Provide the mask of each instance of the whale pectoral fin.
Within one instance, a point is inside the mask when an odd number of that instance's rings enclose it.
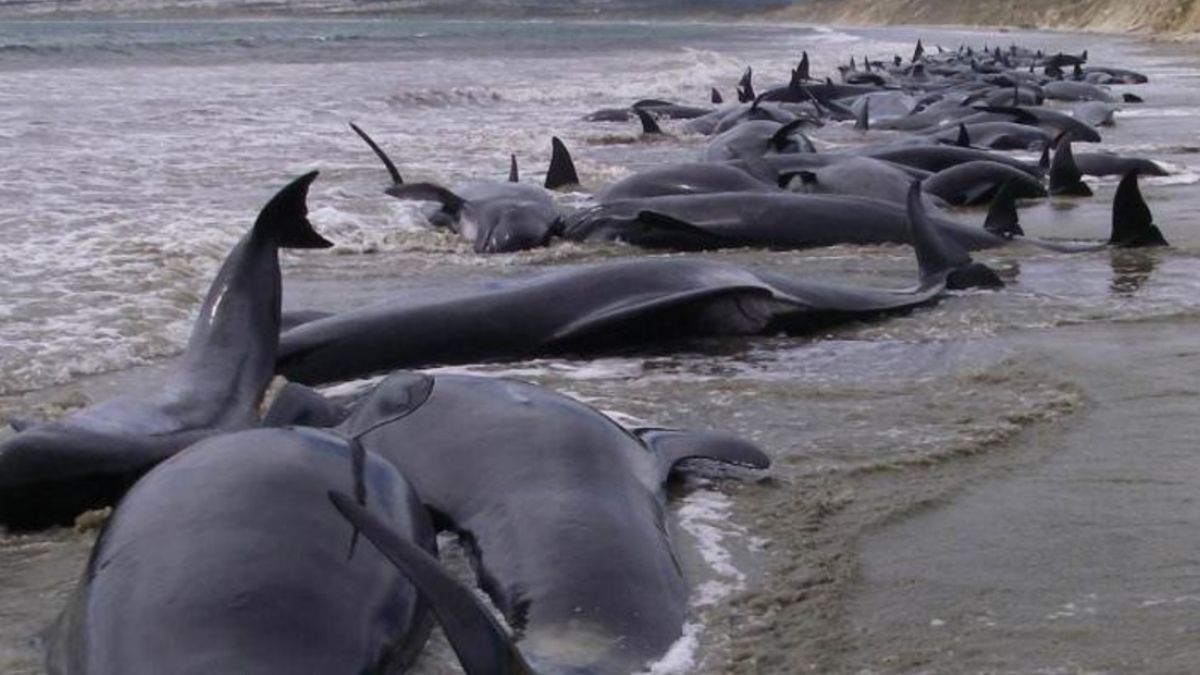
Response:
[[[262,427],[304,426],[321,428],[336,426],[346,418],[347,411],[311,388],[292,382],[287,382],[277,395],[261,421]]]
[[[770,466],[771,460],[761,449],[749,441],[728,433],[709,431],[693,431],[658,428],[642,428],[633,431],[658,457],[661,470],[660,480],[665,480],[678,462],[688,459],[704,459],[757,469],[764,469]]]
[[[994,185],[986,183],[978,183],[962,190],[960,193],[963,205],[972,205],[977,204],[987,196],[993,189]]]
[[[553,348],[594,337],[631,325],[644,323],[647,319],[689,306],[706,306],[723,298],[749,292],[763,293],[763,288],[750,286],[720,286],[669,293],[649,294],[634,297],[603,307],[561,327],[544,342],[543,347]]]
[[[342,433],[353,438],[357,438],[381,426],[405,417],[420,408],[428,399],[432,392],[435,380],[432,376],[413,372],[401,372],[389,376],[381,382],[353,412],[350,416],[339,428]]]
[[[447,573],[436,559],[420,547],[402,538],[377,517],[345,494],[331,491],[329,497],[338,511],[378,549],[411,583],[436,616],[467,675],[521,675],[533,673],[509,635],[470,591]]]
[[[688,248],[702,249],[719,248],[729,245],[729,240],[699,225],[693,224],[668,214],[648,210],[638,211],[636,222],[642,225],[645,229],[644,233],[673,233],[686,237],[690,242]],[[638,243],[636,234],[629,238],[630,243]]]

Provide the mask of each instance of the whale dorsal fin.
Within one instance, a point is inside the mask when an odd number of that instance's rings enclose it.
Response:
[[[552,137],[552,156],[544,184],[545,189],[555,190],[565,187],[579,184],[579,179],[571,155],[561,140],[557,137]]]
[[[803,51],[802,56],[797,69],[797,74],[798,78],[801,82],[805,82],[811,80],[810,69],[810,61],[807,51]]]
[[[508,182],[513,183],[519,183],[519,172],[517,160],[515,154],[510,154],[510,169],[508,177]]]
[[[686,459],[705,459],[763,470],[771,465],[771,460],[760,448],[746,440],[732,434],[708,431],[694,431],[660,428],[640,428],[634,430],[635,435],[643,441],[655,454],[659,461],[661,481],[665,481],[676,464]]]
[[[401,372],[390,375],[382,381],[338,428],[341,433],[353,438],[358,438],[384,425],[398,420],[416,411],[427,401],[433,390],[435,381],[433,377],[421,373]]]
[[[633,108],[634,111],[641,123],[642,127],[642,133],[645,135],[662,135],[663,133],[660,127],[652,115],[640,108]]]
[[[1019,218],[1014,197],[1013,196],[1010,181],[1006,181],[1000,187],[993,199],[984,223],[984,229],[998,236],[1010,239],[1015,236],[1023,236],[1024,232],[1019,223]]]
[[[275,397],[261,421],[261,427],[303,426],[320,428],[336,426],[347,417],[347,411],[311,388],[292,382],[287,382]]]
[[[309,187],[318,175],[316,170],[294,180],[282,189],[263,207],[256,220],[253,231],[255,236],[276,236],[279,247],[304,249],[327,248],[334,245],[316,232],[307,217],[308,211],[306,202]]]
[[[862,131],[869,131],[870,127],[869,112],[869,104],[870,98],[868,97],[863,99],[863,104],[855,123],[855,129]]]
[[[1153,216],[1142,195],[1138,183],[1138,175],[1136,171],[1131,171],[1123,177],[1114,197],[1112,216],[1112,229],[1109,245],[1125,248],[1134,248],[1169,245],[1160,231],[1153,223]]]
[[[380,551],[410,582],[432,610],[457,656],[466,675],[532,675],[533,671],[523,658],[513,641],[485,607],[481,605],[472,592],[448,574],[434,557],[414,543],[405,540],[370,511],[356,503],[348,494],[330,491],[329,497],[338,511]]]
[[[712,104],[723,104],[724,100],[722,96],[718,90],[715,87],[711,88],[711,93],[710,100]]]
[[[1003,285],[998,276],[989,267],[973,261],[967,251],[942,234],[938,225],[930,219],[925,209],[921,181],[913,181],[907,197],[907,218],[912,242],[918,262],[921,287],[928,288],[941,283],[947,288],[956,289],[975,287],[997,287]]]
[[[349,123],[352,130],[363,140],[364,140],[385,166],[394,183],[398,185],[404,183],[401,175],[393,162],[390,158],[370,136],[354,123]]]
[[[971,146],[970,136],[966,126],[960,123],[959,126],[959,132],[955,142],[956,147],[970,148]]]
[[[747,67],[738,85],[738,97],[739,103],[743,103],[753,101],[756,97],[752,82],[752,68]]]
[[[1090,196],[1094,193],[1082,180],[1082,174],[1075,163],[1070,139],[1063,133],[1059,135],[1056,150],[1052,159],[1049,175],[1049,194],[1056,195]]]

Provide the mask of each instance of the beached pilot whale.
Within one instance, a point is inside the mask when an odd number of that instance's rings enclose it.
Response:
[[[385,380],[361,402],[339,432],[357,437],[368,451],[390,460],[410,482],[442,527],[461,535],[481,586],[520,636],[516,646],[534,672],[542,674],[623,675],[641,671],[680,638],[688,613],[688,590],[675,556],[666,521],[664,483],[679,461],[695,457],[761,469],[770,465],[769,457],[751,443],[727,434],[651,428],[630,431],[584,403],[531,384],[481,376],[396,373]]]
[[[548,191],[579,183],[578,177],[567,149],[558,138],[552,139],[552,159],[543,188],[518,182],[515,157],[508,182],[484,180],[470,182],[451,189],[429,182],[405,183],[394,163],[375,141],[357,126],[351,123],[352,128],[368,145],[384,164],[394,182],[385,192],[398,199],[437,202],[441,208],[429,217],[432,225],[450,228],[472,242],[474,250],[480,253],[509,252],[545,246],[558,229],[560,213]]]
[[[248,675],[293,675],[297,673],[398,673],[414,661],[429,634],[430,620],[412,585],[369,546],[352,546],[353,530],[329,505],[326,494],[333,489],[356,495],[365,509],[422,552],[436,551],[435,534],[429,515],[410,486],[389,463],[332,432],[298,428],[251,430],[208,438],[154,468],[129,491],[103,529],[77,589],[54,626],[44,636],[50,675],[207,675],[217,673]]]
[[[500,280],[474,286],[408,290],[376,304],[300,324],[282,335],[277,372],[294,381],[309,384],[337,381],[398,368],[532,357],[550,354],[587,354],[603,350],[628,349],[663,340],[719,335],[810,331],[836,324],[906,311],[935,301],[948,288],[1000,285],[997,275],[944,238],[924,210],[918,185],[909,200],[910,219],[920,270],[920,287],[904,291],[862,288],[749,270],[735,265],[699,259],[654,258],[561,269],[530,277]]]
[[[114,503],[139,476],[174,453],[211,434],[250,427],[257,422],[257,407],[274,372],[280,322],[281,281],[277,252],[279,248],[320,248],[332,245],[314,231],[307,218],[306,196],[315,171],[287,185],[262,209],[251,231],[240,240],[225,260],[207,294],[185,350],[163,386],[146,394],[120,397],[90,406],[60,420],[31,426],[0,445],[0,524],[12,530],[26,530],[71,523],[80,512]]]

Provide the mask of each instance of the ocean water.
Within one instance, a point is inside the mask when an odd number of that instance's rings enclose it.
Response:
[[[850,56],[908,54],[918,35],[929,45],[1018,43],[1053,51],[1089,49],[1093,62],[1142,69],[1153,81],[1135,89],[1148,103],[1120,111],[1103,147],[1153,157],[1173,167],[1173,176],[1144,180],[1143,189],[1172,249],[1061,256],[1019,247],[980,255],[1010,282],[1002,292],[966,292],[913,315],[803,339],[777,337],[697,342],[677,351],[458,368],[533,380],[579,397],[623,419],[732,430],[760,442],[776,460],[771,475],[699,476],[673,488],[673,525],[693,594],[693,620],[655,673],[931,672],[1175,672],[1188,661],[1197,616],[1191,608],[1199,516],[1183,506],[1200,473],[1185,451],[1194,416],[1158,412],[1195,410],[1194,337],[1200,316],[1199,71],[1191,45],[1153,44],[1115,36],[810,27],[761,23],[291,19],[287,20],[3,22],[0,26],[0,339],[0,414],[57,413],[150,381],[181,348],[212,273],[268,197],[296,174],[321,169],[309,201],[312,220],[338,247],[284,255],[285,307],[337,310],[378,299],[394,289],[521,273],[554,265],[645,255],[627,247],[559,244],[545,250],[480,258],[464,242],[425,227],[421,208],[384,197],[387,175],[346,124],[360,123],[392,154],[406,178],[444,182],[507,174],[509,153],[517,154],[525,180],[541,180],[554,134],[572,149],[584,186],[563,203],[586,204],[589,191],[644,166],[693,158],[703,140],[678,133],[652,144],[638,139],[636,124],[586,124],[583,114],[650,96],[703,105],[712,86],[729,96],[744,66],[754,67],[759,88],[785,79],[803,49],[822,74]],[[82,569],[93,533],[67,531],[0,539],[0,672],[41,672],[28,639],[54,617]],[[727,251],[710,256],[778,272],[896,287],[914,283],[912,250],[900,247],[838,248],[801,252]],[[1056,239],[1104,239],[1114,181],[1098,180],[1090,200],[1054,199],[1021,210],[1027,232]],[[1068,477],[1103,464],[1113,467],[1105,482],[1139,485],[1136,498],[1101,507],[1086,481],[1038,482],[1045,471]],[[1103,607],[1106,620],[1063,627],[1062,605],[1131,586],[1139,590]],[[456,672],[452,654],[438,641],[416,672]],[[828,145],[862,143],[860,135],[835,124],[813,135]],[[996,541],[1022,541],[1039,555],[987,553]],[[1100,572],[1092,548],[1076,547],[1076,535],[1105,541]],[[1112,511],[1129,518],[1120,537],[1111,537]],[[1036,578],[1020,572],[1029,561],[1047,561]],[[947,591],[951,570],[974,569]],[[1074,498],[1093,516],[1058,508]],[[984,213],[966,210],[957,217],[978,223]]]

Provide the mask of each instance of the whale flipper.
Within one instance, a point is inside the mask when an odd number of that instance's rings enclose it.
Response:
[[[331,491],[328,496],[341,515],[366,536],[372,543],[412,584],[436,616],[467,675],[532,675],[533,671],[505,631],[475,597],[473,593],[444,571],[439,562],[423,549],[399,536],[381,520],[346,494]]]
[[[984,224],[984,229],[996,235],[1010,239],[1015,236],[1023,236],[1024,232],[1020,225],[1014,197],[1010,185],[1010,181],[1006,181],[999,189],[993,199]]]
[[[1153,223],[1153,216],[1145,202],[1138,185],[1138,175],[1136,171],[1131,171],[1124,176],[1114,196],[1112,220],[1112,230],[1109,245],[1124,248],[1137,248],[1169,245],[1159,229]]]
[[[404,183],[401,175],[393,162],[389,157],[378,145],[374,140],[359,127],[353,123],[349,123],[352,130],[363,140],[364,140],[385,166],[394,183],[398,185]]]
[[[302,426],[321,428],[337,426],[347,415],[347,411],[329,400],[313,389],[293,382],[288,382],[276,396],[269,409],[262,419],[261,425],[265,427]]]
[[[422,373],[408,372],[401,372],[389,376],[380,383],[364,405],[358,407],[339,427],[339,431],[353,438],[357,438],[379,427],[402,418],[416,411],[427,401],[433,390],[435,379]]]
[[[794,132],[806,121],[802,118],[787,123],[782,126],[773,134],[769,140],[769,145],[777,152],[783,152],[791,140],[790,136]],[[810,141],[801,134],[805,142],[805,152],[814,152]]]
[[[762,450],[752,443],[735,435],[721,432],[680,430],[660,428],[638,428],[633,432],[655,452],[661,469],[660,480],[665,481],[677,463],[689,459],[705,459],[763,470],[771,465],[771,460]]]
[[[545,179],[544,188],[551,190],[555,190],[565,187],[579,184],[579,179],[569,151],[558,137],[552,137],[552,159]]]
[[[309,186],[318,175],[318,171],[313,171],[296,179],[277,193],[261,210],[256,220],[253,230],[253,236],[273,236],[277,238],[278,246],[288,248],[327,248],[334,245],[316,232],[307,218],[308,211],[306,202]]]
[[[709,230],[667,214],[649,210],[638,211],[637,221],[644,226],[643,236],[651,232],[668,233],[685,236],[692,240],[691,248],[703,250],[718,247],[727,246],[729,242],[726,238]]]
[[[757,294],[767,297],[771,295],[770,289],[757,285],[736,286],[730,285],[638,296],[612,303],[585,315],[559,328],[543,345],[553,347],[564,347],[574,342],[597,338],[609,331],[643,321],[648,317],[656,317],[672,310],[711,303],[724,298]],[[747,316],[745,320],[754,324],[747,327],[747,331],[761,330],[770,320],[769,316],[756,317]]]
[[[641,123],[642,127],[642,133],[645,135],[662,135],[663,133],[660,127],[654,117],[644,110],[635,106],[634,111]]]

